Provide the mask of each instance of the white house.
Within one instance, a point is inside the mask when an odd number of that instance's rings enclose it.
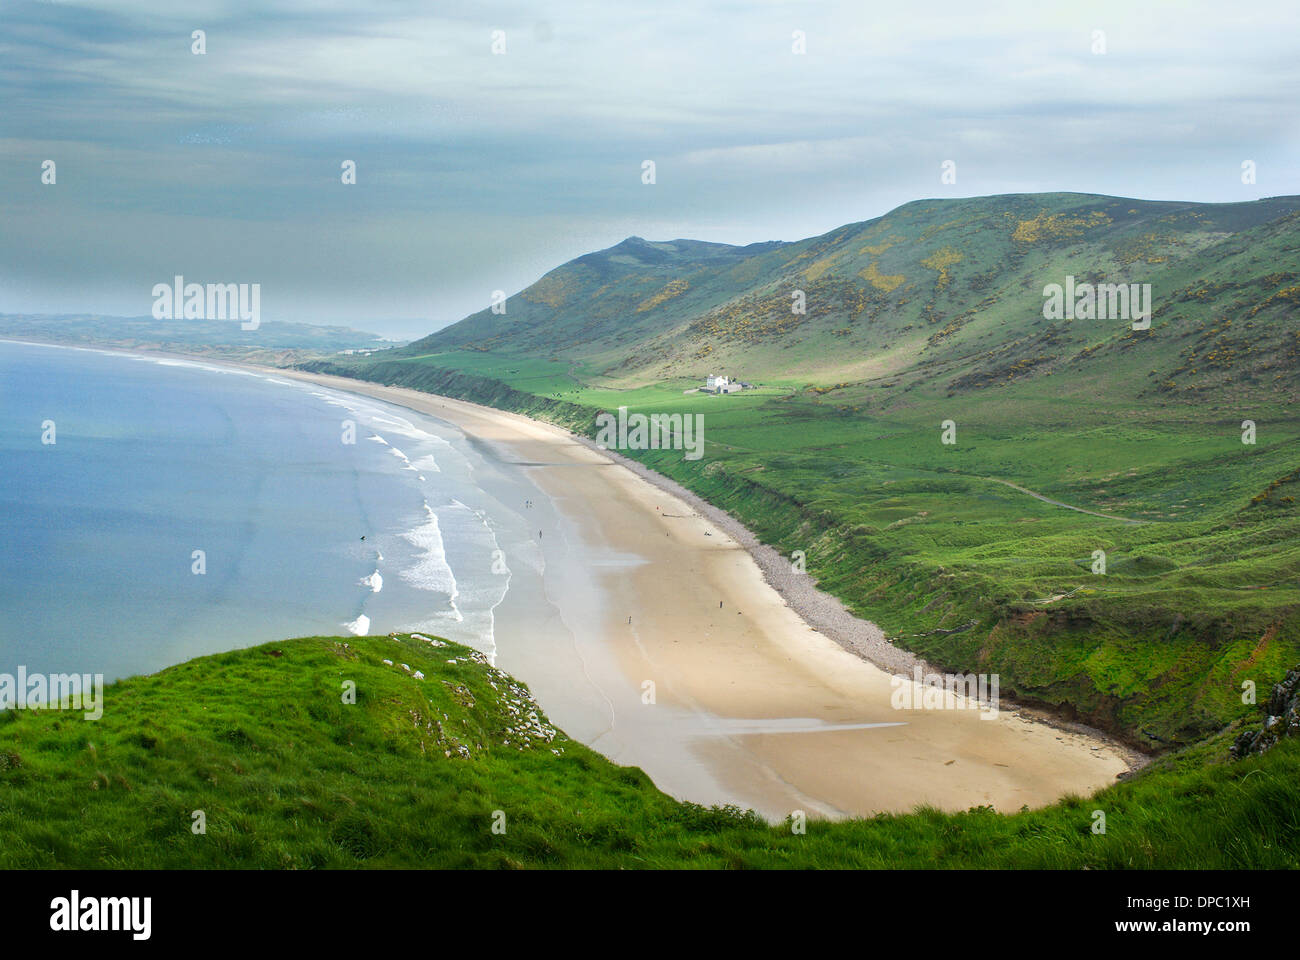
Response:
[[[740,391],[749,385],[725,376],[708,375],[703,391],[718,394],[727,394]]]

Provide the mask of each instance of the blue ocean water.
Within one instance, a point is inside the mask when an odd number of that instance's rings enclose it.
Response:
[[[537,492],[520,472],[509,473],[449,425],[382,402],[263,374],[192,362],[97,351],[0,342],[0,671],[104,673],[107,678],[150,672],[194,656],[292,636],[422,630],[464,641],[494,654],[493,611],[506,595],[513,571],[542,565],[522,503]],[[42,443],[46,421],[54,423],[54,443]],[[348,421],[355,425],[354,442],[344,443]],[[196,573],[195,551],[202,551],[204,572]]]

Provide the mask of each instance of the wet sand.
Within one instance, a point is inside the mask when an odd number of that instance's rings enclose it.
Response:
[[[274,373],[381,399],[451,423],[506,462],[518,463],[550,500],[537,519],[546,566],[541,585],[546,600],[513,589],[497,612],[498,664],[529,684],[554,723],[618,762],[642,767],[666,793],[700,803],[734,803],[778,820],[797,810],[829,818],[908,810],[922,803],[953,811],[986,804],[1007,812],[1047,804],[1068,793],[1087,794],[1129,769],[1127,750],[1107,739],[1050,725],[1005,707],[993,719],[974,709],[894,709],[890,673],[865,659],[874,644],[878,661],[901,673],[915,658],[889,646],[873,625],[847,618],[836,601],[803,582],[796,587],[823,605],[808,617],[827,632],[815,631],[765,578],[740,525],[649,480],[567,431],[516,415],[448,398],[348,379],[280,370]]]

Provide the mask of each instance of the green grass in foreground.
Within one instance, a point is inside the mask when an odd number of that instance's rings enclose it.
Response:
[[[1130,781],[1041,810],[1007,814],[984,808],[953,815],[930,810],[836,823],[809,821],[806,836],[737,811],[682,804],[660,793],[639,769],[619,767],[550,727],[524,687],[454,644],[440,647],[407,638],[306,638],[207,657],[108,687],[102,720],[90,722],[73,712],[0,712],[0,867],[136,868],[553,867],[739,868],[743,867],[1294,868],[1300,865],[1300,806],[1295,803],[1300,744],[1288,740],[1260,759],[1225,761],[1232,731],[1155,764]],[[1092,834],[1093,810],[1106,813],[1107,833]],[[206,814],[206,835],[191,832],[195,810]],[[344,681],[356,683],[356,704],[343,704]],[[494,810],[505,813],[505,834],[492,833]]]

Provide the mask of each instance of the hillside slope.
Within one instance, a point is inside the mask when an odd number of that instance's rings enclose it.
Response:
[[[1296,303],[1297,219],[1300,197],[1235,204],[1168,203],[1072,194],[1047,194],[913,202],[874,220],[852,224],[804,241],[735,247],[681,240],[654,244],[636,237],[560,266],[507,300],[505,315],[484,310],[403,350],[410,356],[459,350],[553,357],[620,386],[702,376],[716,369],[743,372],[749,380],[803,378],[821,385],[920,368],[990,384],[1009,376],[1040,375],[1074,359],[1101,362],[1100,344],[1121,346],[1165,374],[1169,339],[1157,334],[1163,324],[1182,330],[1227,309],[1261,307],[1260,326]],[[1069,275],[1082,282],[1149,283],[1162,322],[1146,337],[1134,337],[1124,323],[1044,321],[1042,288]],[[806,313],[792,312],[795,291],[803,292]]]

